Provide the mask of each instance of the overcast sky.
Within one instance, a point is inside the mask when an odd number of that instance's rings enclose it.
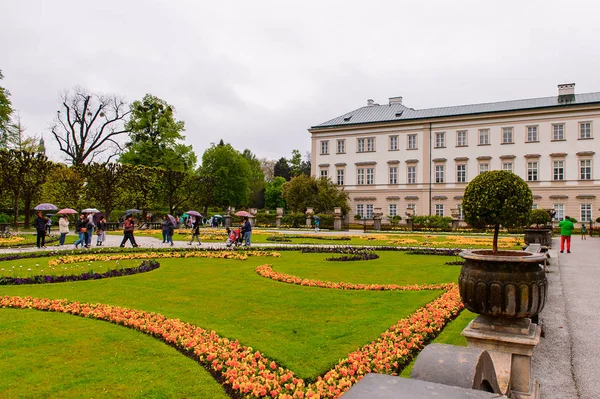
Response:
[[[576,82],[576,93],[600,91],[600,40],[599,3],[592,1],[373,1],[262,1],[104,0],[99,2],[62,0],[0,0],[0,66],[6,78],[0,84],[11,91],[14,108],[19,110],[28,134],[43,134],[51,159],[63,160],[48,129],[59,107],[59,93],[78,85],[93,91],[121,95],[130,103],[150,92],[176,107],[177,118],[186,122],[186,142],[192,145],[199,158],[210,143],[222,139],[241,151],[247,147],[258,156],[273,159],[290,156],[294,148],[304,153],[310,149],[310,135],[306,129],[364,105],[369,97],[382,104],[394,96],[404,96],[403,104],[416,109],[557,95],[557,84]]]

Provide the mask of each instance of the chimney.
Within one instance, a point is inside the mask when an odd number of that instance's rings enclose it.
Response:
[[[368,99],[367,102],[367,106],[374,106],[374,100],[372,99]]]
[[[396,97],[390,97],[389,100],[389,105],[396,104],[402,104],[402,96],[398,96]]]
[[[558,102],[561,103],[566,103],[573,102],[575,99],[575,93],[574,91],[575,87],[575,83],[570,83],[566,84],[559,84],[558,87]]]

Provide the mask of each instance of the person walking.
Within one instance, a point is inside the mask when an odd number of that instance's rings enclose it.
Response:
[[[86,229],[87,224],[87,220],[84,214],[81,214],[79,218],[76,223],[76,232],[77,232],[79,236],[78,240],[74,243],[74,247],[77,248],[80,243],[84,248],[86,244],[87,227]]]
[[[569,217],[570,216],[565,216],[563,221],[562,219],[558,226],[561,230],[560,253],[564,253],[565,241],[566,243],[567,253],[571,253],[571,237],[574,226]]]
[[[587,236],[587,231],[586,227],[584,223],[582,223],[582,226],[580,231],[581,233],[581,238],[582,240],[586,240]]]
[[[171,222],[167,215],[164,215],[161,222],[161,227],[163,240],[162,243],[168,243],[169,223]]]
[[[69,233],[69,222],[67,216],[68,215],[62,215],[59,220],[58,222],[59,226],[59,230],[60,236],[59,245],[62,246],[65,244],[66,235]]]
[[[243,230],[244,246],[251,246],[252,225],[250,224],[248,216],[244,218]]]
[[[315,228],[315,232],[319,232],[320,230],[319,225],[320,227],[320,219],[317,217],[314,218]]]
[[[42,211],[37,211],[37,216],[34,221],[33,225],[36,229],[36,242],[37,248],[46,248],[45,244],[45,240],[47,225],[47,220],[42,215]]]
[[[103,242],[106,240],[106,234],[105,234],[107,226],[106,220],[104,216],[103,215],[96,226],[97,246],[102,246]]]
[[[133,220],[133,216],[130,214],[126,216],[126,219],[124,223],[124,237],[120,245],[120,247],[125,247],[125,244],[128,239],[130,241],[132,246],[134,247],[138,247],[137,243],[135,242],[134,233],[135,224]]]
[[[167,232],[167,243],[170,243],[171,246],[173,246],[173,237],[174,233],[175,225],[170,219],[168,219]]]
[[[94,235],[94,232],[96,225],[94,221],[94,213],[89,213],[87,216],[87,223],[86,227],[87,231],[86,236],[86,246],[88,249],[91,245],[92,236]]]
[[[200,237],[200,217],[195,217],[192,226],[192,236],[190,241],[187,245],[192,245],[195,237],[198,241],[198,245],[201,245]]]

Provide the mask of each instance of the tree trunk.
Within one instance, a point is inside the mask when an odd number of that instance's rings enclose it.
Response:
[[[18,227],[19,207],[19,197],[18,193],[14,193],[14,209],[13,207],[14,215],[14,227],[16,231],[18,231]]]
[[[494,227],[493,246],[493,252],[496,253],[498,252],[498,243],[499,229],[500,225],[498,224],[497,223]]]

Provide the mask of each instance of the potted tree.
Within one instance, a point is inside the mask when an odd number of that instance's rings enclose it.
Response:
[[[552,218],[550,212],[544,209],[536,209],[531,211],[529,223],[531,225],[535,225],[535,228],[528,228],[524,229],[524,240],[526,244],[539,244],[547,246],[551,246],[552,232],[552,226],[550,225]]]
[[[465,221],[475,227],[493,227],[493,250],[478,250],[464,251],[459,255],[465,259],[459,278],[459,286],[461,297],[466,308],[475,313],[505,318],[516,318],[533,317],[543,309],[547,287],[547,280],[543,268],[539,265],[544,262],[545,254],[534,254],[523,251],[498,251],[498,240],[500,225],[506,228],[523,226],[528,222],[533,200],[533,196],[527,184],[515,174],[505,171],[490,171],[479,175],[470,182],[465,191],[463,199],[463,213]]]

